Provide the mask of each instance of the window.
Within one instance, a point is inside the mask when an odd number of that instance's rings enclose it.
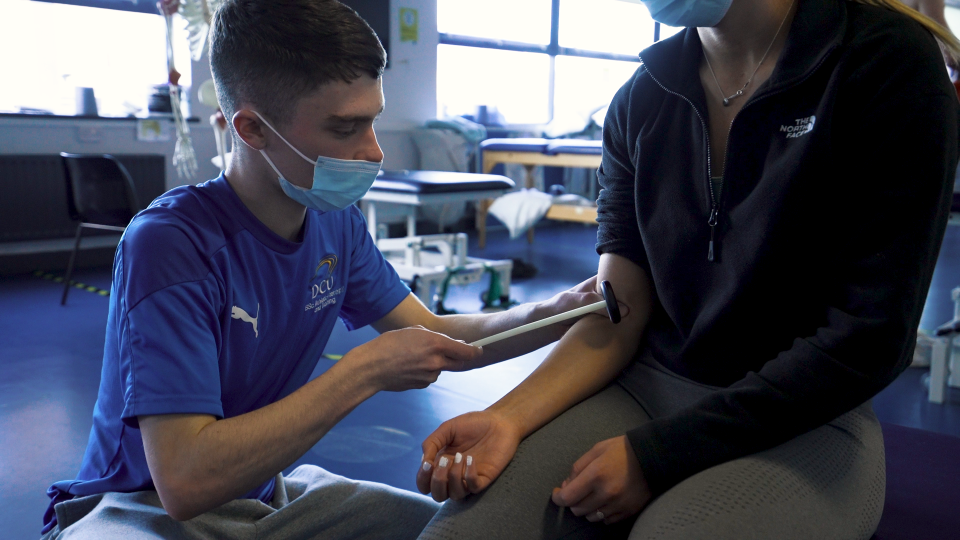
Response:
[[[621,54],[634,56],[654,41],[655,24],[646,9],[640,5],[616,0],[561,0],[560,4],[559,47]]]
[[[151,86],[167,82],[164,18],[157,14],[153,14],[22,0],[3,0],[3,15],[0,19],[0,49],[6,52],[0,56],[0,73],[4,74],[5,84],[0,85],[0,112],[19,112],[25,109],[39,109],[62,115],[76,114],[76,87],[94,87],[100,116],[126,116],[133,113],[145,115]],[[175,64],[182,75],[179,84],[189,87],[191,67],[184,22],[176,16]]]
[[[944,10],[944,16],[950,30],[956,33],[960,32],[960,7],[954,2],[947,2],[947,5]]]
[[[540,124],[549,120],[550,115],[545,98],[549,91],[550,71],[550,60],[547,55],[486,48],[439,45],[437,63],[438,76],[437,89],[438,102],[443,104],[438,117],[476,115],[478,105],[489,105],[491,114],[495,114],[494,109],[514,124]],[[485,69],[477,69],[477,66],[495,66],[495,72]]]
[[[556,57],[554,112],[554,121],[563,126],[569,126],[568,131],[575,131],[587,124],[591,116],[607,106],[617,91],[638,67],[638,63],[564,55]]]
[[[458,0],[438,0],[438,32],[456,35],[533,44],[546,45],[550,43],[551,29],[551,0],[484,0],[480,1]],[[504,17],[507,12],[510,16]]]
[[[438,27],[441,43],[438,49],[437,87],[438,117],[487,113],[488,123],[511,125],[541,125],[551,122],[576,129],[584,127],[593,113],[605,107],[618,89],[638,67],[638,53],[654,42],[658,34],[661,40],[681,30],[656,24],[641,4],[619,0],[438,0]]]

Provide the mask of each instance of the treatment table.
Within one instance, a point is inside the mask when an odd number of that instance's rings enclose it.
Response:
[[[416,215],[418,206],[459,202],[475,202],[498,197],[515,187],[509,178],[497,175],[434,171],[381,171],[371,188],[359,203],[367,219],[368,230],[386,259],[395,269],[400,277],[409,284],[413,293],[430,309],[442,309],[443,298],[449,285],[463,285],[476,282],[486,276],[490,278],[491,286],[487,293],[497,298],[484,298],[484,308],[508,304],[512,260],[486,260],[467,256],[467,234],[416,235]],[[400,205],[405,209],[406,223],[406,236],[401,238],[377,238],[377,207],[382,204]]]
[[[600,166],[602,154],[602,140],[522,138],[496,138],[482,141],[480,145],[483,172],[488,173],[498,164],[514,163],[523,165],[526,170],[525,188],[533,188],[533,169],[537,166],[571,167],[596,169]],[[557,220],[587,223],[596,223],[597,214],[596,207],[553,204],[545,218]],[[484,200],[479,203],[477,213],[477,227],[479,231],[479,243],[481,248],[485,247],[486,233],[486,219],[491,200]],[[527,231],[528,242],[533,242],[533,227]]]

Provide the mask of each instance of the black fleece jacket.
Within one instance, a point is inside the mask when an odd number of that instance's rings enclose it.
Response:
[[[695,381],[724,388],[676,415],[651,421],[627,433],[648,483],[655,495],[706,468],[775,446],[834,419],[877,394],[909,365],[921,312],[945,229],[958,153],[958,102],[934,38],[917,23],[897,13],[844,0],[800,0],[787,42],[773,73],[744,106],[730,127],[722,191],[716,203],[715,258],[708,261],[709,217],[714,206],[709,187],[709,148],[705,99],[698,72],[702,50],[696,29],[688,29],[641,52],[642,66],[614,97],[605,122],[600,182],[598,252],[624,255],[645,269],[655,289],[654,311],[641,342],[666,368]]]

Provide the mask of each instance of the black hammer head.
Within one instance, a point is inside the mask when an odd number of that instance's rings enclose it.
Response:
[[[615,295],[612,285],[609,281],[601,281],[601,289],[603,297],[606,303],[606,308],[611,321],[615,324],[619,323],[621,320],[621,315],[618,302]]]

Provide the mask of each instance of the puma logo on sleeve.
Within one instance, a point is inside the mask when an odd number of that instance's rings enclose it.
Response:
[[[255,338],[258,338],[258,330],[257,321],[259,314],[259,303],[257,309],[257,317],[252,317],[243,309],[237,306],[232,307],[231,315],[233,319],[238,319],[244,322],[251,323],[255,334]]]

